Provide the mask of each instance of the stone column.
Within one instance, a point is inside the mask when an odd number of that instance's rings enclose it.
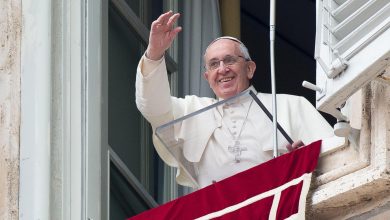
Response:
[[[21,0],[1,0],[0,3],[0,219],[18,219],[19,175],[19,150],[20,116],[20,62],[21,23]]]

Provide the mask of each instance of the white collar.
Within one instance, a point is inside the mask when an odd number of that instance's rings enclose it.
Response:
[[[255,89],[253,85],[250,85],[248,88],[241,92],[242,93],[249,91],[249,90],[256,94],[258,93],[256,89]],[[218,97],[217,101],[220,101],[225,100],[225,99]]]
[[[244,95],[233,100],[217,106],[217,110],[222,118],[224,114],[223,111],[223,107],[237,104],[241,104],[242,107],[246,109],[247,108],[248,108],[253,101],[253,98],[249,95]],[[257,92],[255,88],[252,85],[240,93],[243,93],[251,91],[257,94]],[[222,101],[225,99],[219,98],[218,101]]]

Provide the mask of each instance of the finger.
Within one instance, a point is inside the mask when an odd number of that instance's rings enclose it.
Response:
[[[152,22],[151,28],[152,30],[156,30],[163,26],[165,22],[169,19],[170,15],[172,12],[173,11],[169,11],[165,13],[160,15],[156,20]]]
[[[169,33],[169,37],[171,41],[175,38],[178,33],[182,30],[182,26],[181,28],[180,26],[175,28]]]
[[[156,20],[156,21],[161,23],[162,22],[167,19],[167,16],[168,18],[170,13],[171,15],[172,11],[167,11],[169,12],[166,12],[160,15]]]
[[[169,18],[169,19],[167,23],[168,26],[173,29],[173,25],[175,24],[177,20],[180,16],[180,15],[181,14],[177,13],[175,14]]]
[[[158,21],[159,21],[161,25],[166,25],[166,24],[171,16],[172,16],[173,12],[171,11],[169,11],[161,15],[158,19]]]

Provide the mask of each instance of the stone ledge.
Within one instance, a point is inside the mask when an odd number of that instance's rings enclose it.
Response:
[[[343,216],[347,216],[351,211],[355,215],[361,214],[363,211],[363,207],[367,206],[369,203],[377,200],[381,197],[386,197],[390,196],[390,177],[388,171],[368,168],[360,170],[324,185],[310,193],[308,203],[310,204],[308,211],[309,219],[339,219]]]

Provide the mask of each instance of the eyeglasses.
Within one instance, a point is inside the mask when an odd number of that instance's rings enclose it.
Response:
[[[219,60],[215,59],[210,60],[207,65],[207,69],[210,71],[213,71],[220,67],[221,60],[223,62],[224,66],[232,66],[238,62],[239,58],[243,58],[246,62],[247,61],[249,60],[242,56],[226,55],[223,59]]]

